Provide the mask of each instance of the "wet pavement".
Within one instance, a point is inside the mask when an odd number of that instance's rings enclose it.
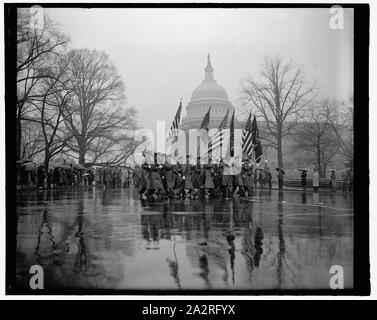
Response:
[[[161,289],[168,290],[215,289],[230,290],[291,289],[329,289],[330,271],[331,265],[341,265],[344,270],[344,288],[353,288],[353,208],[352,195],[340,192],[333,194],[317,194],[292,191],[258,190],[254,197],[229,200],[214,199],[200,200],[186,200],[140,201],[135,191],[122,189],[106,190],[91,188],[70,188],[50,191],[18,192],[17,200],[17,288],[28,288],[30,266],[37,264],[44,267],[44,285],[46,289]]]

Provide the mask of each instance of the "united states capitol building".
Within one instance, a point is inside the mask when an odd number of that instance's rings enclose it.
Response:
[[[207,59],[207,64],[204,70],[205,74],[204,80],[194,89],[189,102],[186,107],[186,115],[182,120],[181,128],[184,130],[195,129],[199,128],[205,115],[211,106],[209,128],[217,128],[229,109],[229,120],[234,109],[234,108],[229,100],[226,90],[220,85],[217,82],[214,78],[214,69],[211,63],[209,53]],[[235,128],[241,128],[242,124],[235,119]]]
[[[204,78],[198,86],[192,92],[190,100],[186,106],[186,116],[182,119],[180,127],[186,134],[186,152],[190,155],[189,146],[190,141],[189,132],[190,129],[199,129],[205,115],[211,106],[209,128],[212,129],[217,129],[229,109],[228,128],[231,116],[235,108],[229,100],[226,90],[215,80],[214,73],[214,68],[211,63],[210,55],[208,53],[207,62],[204,71]],[[288,136],[283,139],[284,167],[288,177],[296,178],[299,174],[294,168],[314,168],[314,165],[310,165],[306,160],[302,160],[302,154],[298,155],[294,148],[295,141],[293,136]],[[260,136],[262,139],[263,155],[261,165],[267,164],[273,171],[277,165],[277,154],[276,150],[266,145],[263,140],[263,136],[266,134],[265,130],[265,123],[262,121],[258,121],[258,125],[260,132]],[[240,121],[235,116],[234,123],[234,129],[244,129],[246,120]],[[343,167],[342,160],[335,160],[334,166],[339,167]]]

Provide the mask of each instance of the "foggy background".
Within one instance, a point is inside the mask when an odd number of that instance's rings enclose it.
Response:
[[[54,8],[44,11],[59,24],[62,31],[71,37],[70,48],[80,49],[85,48],[105,51],[121,75],[126,85],[127,106],[133,107],[138,111],[137,120],[140,126],[156,131],[156,120],[164,120],[169,128],[181,98],[185,107],[189,101],[193,90],[203,80],[207,54],[211,53],[211,61],[214,68],[214,77],[226,90],[230,100],[237,110],[241,79],[248,74],[257,77],[263,57],[279,55],[283,58],[303,67],[308,81],[316,82],[320,97],[345,99],[353,93],[353,9],[344,10],[344,30],[332,30],[329,26],[330,13],[328,9],[143,9],[77,9]],[[181,118],[186,114],[184,107]]]

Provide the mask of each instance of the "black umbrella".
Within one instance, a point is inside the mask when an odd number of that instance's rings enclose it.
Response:
[[[285,171],[283,169],[276,167],[276,171],[281,171],[284,175],[285,173]]]

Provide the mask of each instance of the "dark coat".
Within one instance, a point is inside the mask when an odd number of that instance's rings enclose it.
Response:
[[[215,167],[211,164],[207,164],[203,166],[204,175],[203,184],[203,188],[208,189],[214,189],[213,172],[213,168]]]
[[[214,179],[213,177],[215,188],[217,188],[222,185],[222,170],[220,166],[221,165],[215,165],[214,168]]]
[[[185,178],[184,182],[185,184],[185,188],[188,189],[194,189],[193,182],[193,170],[192,165],[188,163],[182,165],[182,171]]]
[[[201,187],[202,181],[202,168],[200,164],[198,164],[194,166],[193,171],[193,180],[192,178],[193,185],[195,189],[199,189]]]
[[[236,185],[240,186],[244,186],[243,174],[242,170],[241,173],[237,174],[235,177],[235,181]]]
[[[253,168],[249,165],[244,164],[243,167],[244,182],[244,186],[248,188],[252,188],[254,183],[253,170]]]
[[[146,188],[150,189],[151,185],[150,184],[150,165],[149,165],[146,163],[142,165],[142,177],[141,186]]]
[[[161,174],[161,170],[160,165],[154,164],[156,165],[151,166],[150,181],[150,189],[157,190],[163,190],[162,179]]]
[[[163,172],[164,178],[166,184],[166,188],[170,190],[174,189],[174,170],[174,166],[171,164],[165,163],[167,164],[164,164]]]
[[[174,164],[174,183],[175,189],[178,189],[183,187],[184,185],[182,166],[180,164],[176,164],[175,166]]]
[[[45,175],[44,168],[41,166],[40,166],[37,171],[37,186],[39,187],[43,187],[44,185],[44,181]]]

